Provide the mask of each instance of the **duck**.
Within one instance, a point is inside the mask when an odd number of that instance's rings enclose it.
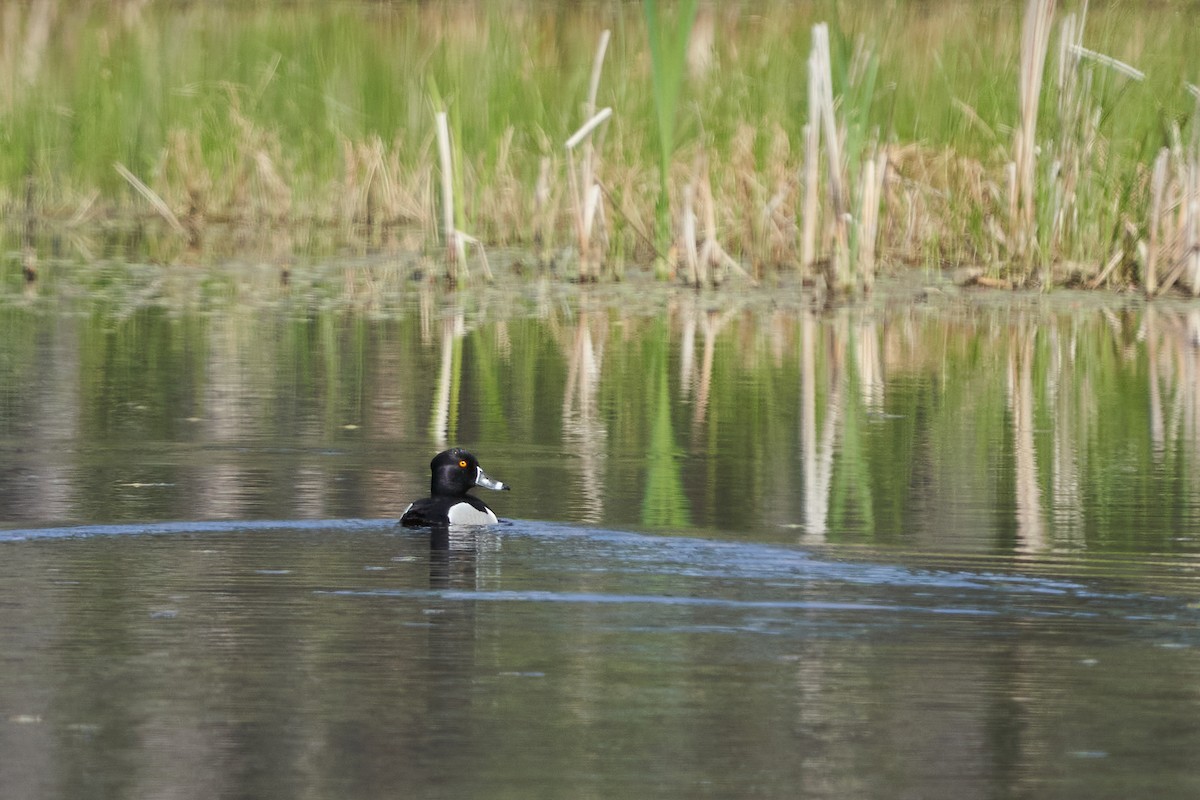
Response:
[[[498,523],[498,517],[482,500],[467,493],[474,487],[478,486],[497,491],[510,490],[510,486],[487,475],[480,466],[476,457],[465,449],[455,447],[439,453],[430,462],[431,476],[431,496],[410,503],[401,516],[400,525],[408,527],[428,527],[452,525],[484,525]]]

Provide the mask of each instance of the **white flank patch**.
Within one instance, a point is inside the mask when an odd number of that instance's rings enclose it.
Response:
[[[448,515],[449,524],[464,525],[480,525],[493,524],[498,522],[496,515],[490,511],[482,512],[467,503],[458,503],[450,508]]]

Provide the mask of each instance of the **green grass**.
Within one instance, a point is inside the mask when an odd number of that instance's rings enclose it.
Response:
[[[800,171],[806,115],[806,61],[812,24],[830,22],[836,89],[846,116],[850,177],[874,132],[897,149],[880,253],[884,262],[962,263],[1006,259],[987,223],[1005,208],[1004,166],[1011,154],[1022,3],[898,1],[886,4],[751,2],[702,8],[695,28],[713,31],[710,68],[689,70],[676,31],[686,28],[692,4],[540,4],[511,0],[498,4],[215,3],[149,6],[131,15],[118,7],[60,4],[45,45],[31,57],[19,46],[0,58],[6,92],[0,93],[0,201],[9,214],[23,208],[26,177],[36,179],[36,210],[50,221],[68,219],[95,192],[91,221],[155,215],[112,167],[120,161],[147,183],[182,218],[199,196],[196,224],[262,219],[289,226],[343,224],[352,242],[363,213],[353,206],[365,176],[348,168],[344,145],[383,141],[391,204],[381,209],[383,224],[436,230],[427,172],[436,168],[430,86],[436,86],[454,121],[462,170],[464,226],[493,240],[526,245],[539,162],[550,156],[565,183],[562,144],[577,126],[597,37],[604,27],[614,31],[598,102],[615,108],[605,142],[603,177],[612,199],[610,251],[635,262],[650,259],[646,238],[675,224],[673,199],[701,149],[708,156],[723,245],[744,261],[759,261],[761,203]],[[1129,226],[1144,233],[1148,163],[1178,125],[1189,142],[1196,109],[1185,84],[1200,81],[1192,56],[1200,44],[1200,32],[1180,7],[1092,3],[1084,44],[1144,70],[1147,80],[1137,84],[1096,66],[1088,100],[1101,110],[1100,145],[1078,189],[1071,232],[1044,259],[1102,265]],[[1057,26],[1053,32],[1038,134],[1044,153],[1065,136],[1055,110]],[[734,144],[749,128],[753,161],[735,158]],[[571,243],[564,193],[560,198],[560,250]],[[180,157],[180,136],[195,143],[196,163]],[[30,33],[28,9],[17,15],[19,38]],[[653,35],[646,22],[661,15],[669,24]],[[916,231],[906,229],[910,204],[916,204]],[[795,260],[786,252],[775,264],[787,269]],[[794,217],[795,191],[782,200]],[[746,186],[764,187],[748,204]],[[415,242],[431,248],[430,233]]]

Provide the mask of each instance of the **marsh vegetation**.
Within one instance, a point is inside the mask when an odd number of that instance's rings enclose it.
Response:
[[[1199,188],[1196,70],[1188,61],[1199,36],[1184,5],[1050,2],[728,3],[306,3],[96,4],[41,0],[11,7],[4,16],[0,90],[0,188],[10,269],[117,256],[171,263],[212,263],[236,254],[280,267],[341,252],[413,255],[424,275],[485,276],[483,262],[463,244],[520,248],[519,269],[594,281],[649,269],[687,283],[762,282],[792,276],[840,290],[866,290],[877,269],[962,267],[987,285],[1136,286],[1153,295],[1177,286],[1198,290]],[[438,114],[445,120],[445,147],[436,137]],[[567,148],[589,120],[594,127]]]

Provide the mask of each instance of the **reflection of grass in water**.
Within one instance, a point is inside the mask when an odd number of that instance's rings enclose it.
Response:
[[[870,462],[866,449],[866,437],[864,429],[867,411],[863,401],[859,374],[853,359],[848,359],[848,363],[840,365],[836,369],[848,371],[845,390],[839,401],[846,405],[841,415],[842,423],[836,451],[830,502],[832,529],[875,531],[875,524],[872,493],[873,480],[869,470]],[[857,330],[852,336],[873,335]],[[845,350],[853,351],[852,343]]]
[[[508,440],[509,432],[505,387],[500,368],[501,359],[496,357],[497,349],[495,327],[483,331],[475,331],[471,336],[474,371],[474,382],[468,389],[475,397],[480,416],[479,427],[488,439]]]
[[[672,404],[667,373],[669,362],[667,355],[669,342],[664,335],[658,343],[645,345],[653,350],[647,369],[650,379],[647,384],[652,386],[646,399],[647,408],[652,417],[646,463],[646,478],[642,512],[642,524],[653,527],[687,527],[690,523],[689,504],[682,485],[680,452],[675,440],[672,418]]]
[[[829,499],[831,540],[935,543],[977,535],[953,526],[986,510],[994,516],[994,547],[1005,548],[1014,536],[1015,458],[1007,359],[1013,348],[1029,343],[1033,470],[1049,540],[1077,547],[1127,552],[1195,549],[1185,533],[1194,521],[1197,436],[1189,410],[1196,406],[1188,312],[1160,304],[1106,310],[1075,298],[1055,312],[966,303],[899,313],[846,308],[817,324],[817,409],[827,415],[834,379],[844,387]],[[328,444],[356,440],[424,442],[442,354],[441,302],[433,304],[431,336],[423,340],[417,310],[353,314],[323,298],[270,308],[236,304],[187,307],[121,303],[98,291],[62,316],[37,303],[0,303],[0,432],[36,446],[8,455],[21,461],[50,455],[80,465],[82,502],[106,504],[115,481],[177,482],[178,508],[130,507],[130,516],[195,514],[191,499],[207,473],[244,475],[288,493],[299,467],[320,475],[358,476],[368,461],[326,454]],[[740,532],[802,522],[798,413],[801,389],[798,319],[765,306],[745,307],[719,334],[706,417],[694,419],[695,403],[673,394],[680,330],[648,306],[635,313],[620,293],[603,312],[590,286],[591,313],[612,315],[597,395],[598,445],[606,459],[603,490],[625,502],[605,506],[612,523],[668,527],[699,525]],[[445,302],[465,311],[467,332],[451,354],[462,399],[451,434],[488,441],[491,452],[555,450],[566,366],[552,344],[551,328],[571,316],[570,308],[509,323],[511,338],[500,335],[493,309],[468,290]],[[206,440],[213,442],[282,444],[265,467],[252,452],[219,447],[168,475],[156,464],[92,463],[98,450]],[[854,337],[879,336],[881,370],[858,370]],[[566,519],[574,506],[550,490],[537,517]],[[878,409],[864,399],[860,384],[868,374],[887,378]],[[878,313],[883,324],[869,332],[838,323]]]

